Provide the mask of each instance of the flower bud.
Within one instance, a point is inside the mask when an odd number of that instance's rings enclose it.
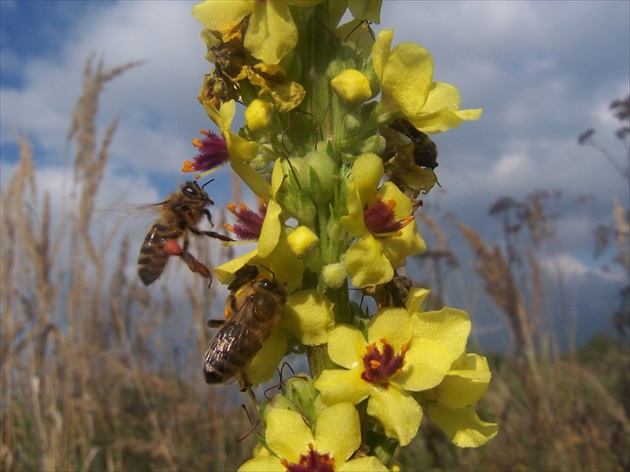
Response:
[[[301,413],[307,420],[311,424],[315,424],[324,407],[319,393],[315,388],[313,384],[313,380],[309,377],[305,375],[297,375],[288,380],[285,387],[285,394],[288,401],[294,405],[295,410]]]
[[[331,85],[334,91],[345,101],[356,104],[363,102],[371,98],[372,94],[369,82],[366,76],[357,70],[353,69],[347,69],[339,74],[331,80]]]
[[[343,128],[348,134],[355,133],[360,129],[363,124],[357,117],[351,114],[347,114],[343,119]]]
[[[250,130],[255,131],[263,129],[269,126],[274,107],[271,103],[255,98],[245,111],[245,121]]]
[[[333,179],[336,173],[336,166],[332,158],[325,151],[313,151],[305,156],[303,165],[300,171],[300,175],[302,183],[306,188],[315,202],[319,204],[329,201],[332,191]]]
[[[287,241],[293,252],[298,256],[300,256],[310,249],[317,243],[318,239],[317,235],[308,228],[304,226],[300,226],[287,236]]]
[[[322,279],[324,283],[327,287],[334,288],[340,288],[347,279],[347,275],[346,271],[341,263],[334,263],[324,266],[321,273]]]

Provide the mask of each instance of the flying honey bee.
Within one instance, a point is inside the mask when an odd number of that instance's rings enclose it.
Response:
[[[170,256],[178,256],[187,264],[191,271],[198,273],[202,276],[211,280],[211,276],[207,267],[200,262],[187,250],[189,242],[189,231],[196,235],[204,235],[224,241],[232,241],[231,238],[212,231],[198,230],[197,225],[205,215],[212,226],[211,214],[206,207],[214,204],[209,195],[194,181],[189,181],[182,185],[179,191],[172,193],[163,202],[150,206],[161,215],[154,223],[149,230],[140,249],[137,265],[138,274],[142,282],[147,286],[157,280],[164,270]],[[184,241],[181,247],[177,242],[180,238]]]
[[[237,278],[229,287],[231,292],[226,301],[225,320],[209,320],[208,325],[212,327],[221,326],[207,349],[204,358],[204,371],[206,382],[210,384],[223,383],[238,379],[242,392],[251,386],[244,372],[282,316],[287,294],[286,288],[275,280],[259,276],[256,267],[246,266],[237,273]]]

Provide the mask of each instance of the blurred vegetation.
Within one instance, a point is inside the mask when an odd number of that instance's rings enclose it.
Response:
[[[16,136],[21,152],[18,166],[1,193],[1,306],[0,361],[1,387],[0,470],[118,471],[133,470],[235,470],[251,453],[256,440],[253,423],[224,387],[208,387],[202,380],[201,361],[209,333],[204,325],[216,294],[192,274],[178,282],[182,297],[174,304],[166,283],[146,289],[132,271],[141,240],[130,242],[118,234],[118,227],[95,238],[95,196],[102,181],[116,124],[112,124],[98,142],[95,120],[104,85],[136,64],[130,64],[109,70],[88,60],[84,73],[84,88],[75,110],[68,137],[74,145],[72,196],[64,224],[54,225],[49,194],[39,192],[30,141],[26,135]],[[405,470],[520,470],[525,471],[630,470],[630,356],[627,333],[621,330],[619,338],[595,337],[586,347],[562,353],[541,309],[546,294],[536,251],[546,242],[553,252],[558,215],[546,211],[556,194],[536,191],[523,201],[500,198],[490,211],[502,224],[504,240],[499,247],[487,244],[473,229],[452,220],[475,254],[477,272],[486,292],[502,314],[514,345],[509,355],[489,355],[494,379],[479,409],[481,418],[500,423],[500,434],[483,448],[466,450],[456,448],[426,420],[419,436],[397,459]],[[438,243],[423,256],[434,292],[430,303],[439,306],[446,273],[460,265],[439,226],[426,213],[416,213]],[[611,243],[619,249],[618,263],[627,265],[627,211],[615,210]],[[194,253],[209,264],[209,253],[199,246]],[[556,282],[562,284],[561,266],[557,265]],[[119,254],[113,264],[111,254]]]

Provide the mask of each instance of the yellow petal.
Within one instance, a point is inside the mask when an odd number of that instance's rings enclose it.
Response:
[[[287,343],[287,338],[284,330],[279,327],[275,327],[272,331],[268,339],[264,341],[262,346],[246,370],[247,376],[252,385],[256,386],[274,377],[277,368],[285,354]]]
[[[435,341],[442,346],[448,351],[451,363],[461,356],[465,350],[466,345],[471,328],[471,324],[469,316],[465,311],[447,307],[439,311],[418,313],[412,317],[415,335]]]
[[[422,288],[413,287],[413,288],[409,290],[409,296],[406,305],[406,310],[410,313],[422,312],[421,305],[424,300],[430,292],[430,290]]]
[[[381,84],[384,96],[392,98],[406,117],[413,117],[420,113],[425,105],[432,83],[433,71],[433,60],[429,52],[421,46],[411,43],[401,43],[392,50],[383,69]]]
[[[286,472],[286,468],[281,462],[279,458],[274,456],[263,456],[253,459],[249,460],[239,467],[238,472]]]
[[[387,467],[380,462],[376,457],[372,456],[359,457],[360,458],[349,461],[339,466],[339,472],[388,472]]]
[[[491,373],[486,358],[472,353],[467,355],[455,362],[446,376],[438,386],[424,393],[428,398],[439,402],[439,403],[452,410],[469,406],[478,401],[487,391],[491,377]]]
[[[366,352],[367,343],[362,333],[356,328],[350,325],[340,324],[333,329],[329,334],[328,339],[328,353],[332,361],[338,365],[349,369],[357,367],[362,365],[362,359]]]
[[[398,221],[403,220],[412,214],[412,200],[404,194],[396,185],[391,182],[385,182],[378,190],[377,194],[381,195],[383,201],[395,200],[396,204],[393,210],[395,220]]]
[[[280,238],[282,224],[281,219],[282,208],[280,206],[275,200],[270,200],[267,205],[267,211],[261,230],[258,246],[258,255],[262,258],[267,258],[276,247]]]
[[[443,109],[454,110],[452,111],[459,110],[460,106],[460,95],[458,89],[452,85],[444,82],[434,82],[431,86],[425,105],[422,109],[422,113],[429,114]]]
[[[397,268],[404,264],[406,258],[412,255],[419,254],[426,250],[426,244],[418,232],[416,222],[413,221],[401,230],[402,235],[384,238],[380,239],[383,251],[392,266]]]
[[[369,234],[359,240],[350,247],[343,258],[343,262],[354,286],[358,288],[362,288],[371,285],[380,284],[388,282],[392,279],[394,271],[391,263],[384,253],[382,245],[370,234]]]
[[[442,381],[449,370],[452,362],[451,353],[440,344],[428,338],[418,338],[414,336],[413,341],[405,355],[405,364],[403,368],[403,375],[396,378],[396,380],[405,390],[414,391],[422,391],[435,387]]]
[[[481,446],[494,437],[495,437],[498,431],[498,425],[493,423],[488,423],[481,420],[473,408],[469,407],[456,410],[451,410],[440,405],[429,405],[427,409],[432,421],[438,425],[446,434],[454,444],[460,447],[477,447]]]
[[[297,42],[298,33],[290,12],[288,4],[282,1],[267,1],[263,2],[255,1],[253,9],[245,39],[244,46],[250,51],[253,56],[265,63],[276,64],[289,52],[294,49]]]
[[[304,269],[304,264],[293,252],[289,246],[285,236],[281,236],[276,246],[272,252],[268,257],[264,258],[257,256],[253,258],[252,263],[257,265],[266,267],[271,270],[277,280],[286,285],[288,293],[291,293],[301,286]]]
[[[285,314],[281,323],[284,328],[300,340],[302,344],[311,346],[325,344],[328,339],[328,333],[334,326],[334,318],[333,305],[325,295],[318,293],[316,289],[299,291],[292,294],[288,297]]]
[[[251,0],[215,0],[213,1],[206,1],[193,6],[192,11],[193,17],[207,28],[216,31],[223,30],[236,25],[251,11]]]
[[[235,273],[241,268],[252,260],[257,254],[257,249],[246,254],[214,268],[212,270],[214,274],[222,285],[229,285],[235,278]]]
[[[314,442],[314,438],[309,427],[308,427],[299,413],[293,411],[275,408],[271,410],[267,416],[267,427],[265,433],[266,440],[268,448],[281,458],[285,458],[290,462],[298,462],[300,455],[308,452],[308,444]]]
[[[348,215],[343,216],[340,218],[340,222],[344,229],[351,235],[357,237],[361,237],[365,235],[369,232],[365,224],[364,214],[363,210],[365,205],[361,198],[357,188],[356,182],[351,181],[348,186],[348,192],[346,204],[348,211]]]
[[[434,134],[443,132],[449,129],[456,128],[465,120],[476,120],[482,115],[482,109],[476,109],[453,111],[447,109],[443,109],[437,112],[427,115],[422,115],[417,118],[410,118],[409,121],[416,129],[428,134]]]
[[[423,415],[420,405],[409,395],[391,385],[387,388],[374,391],[368,400],[367,413],[380,421],[384,428],[385,434],[389,437],[398,439],[401,446],[407,445],[416,436]]]
[[[328,452],[338,461],[342,462],[347,460],[359,447],[361,443],[361,427],[358,413],[352,403],[339,403],[325,409],[321,414],[317,422],[315,437],[315,445],[317,450],[321,452]]]
[[[373,46],[371,57],[374,71],[379,78],[379,80],[382,78],[383,70],[385,64],[389,56],[393,37],[393,30],[382,30],[379,34]]]
[[[368,329],[368,344],[377,343],[383,338],[394,347],[397,353],[400,353],[402,346],[409,343],[412,337],[413,327],[409,314],[405,309],[391,308],[385,308],[377,313],[370,322]]]
[[[355,19],[367,20],[373,23],[380,24],[380,15],[382,0],[349,0],[349,9]]]
[[[356,185],[356,189],[360,198],[364,205],[375,200],[375,194],[384,173],[384,166],[381,158],[373,153],[362,153],[355,161],[352,167],[352,178]]]
[[[373,385],[361,379],[362,368],[350,369],[352,370],[336,369],[328,369],[323,371],[314,382],[315,388],[321,393],[322,401],[327,405],[332,405],[342,402],[348,402],[353,404],[357,404],[366,399],[374,389]]]

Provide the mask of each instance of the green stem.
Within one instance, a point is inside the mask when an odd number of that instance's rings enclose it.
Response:
[[[306,350],[307,360],[308,360],[310,373],[312,378],[316,378],[323,370],[333,368],[334,365],[328,356],[327,343],[319,346],[308,346]]]

